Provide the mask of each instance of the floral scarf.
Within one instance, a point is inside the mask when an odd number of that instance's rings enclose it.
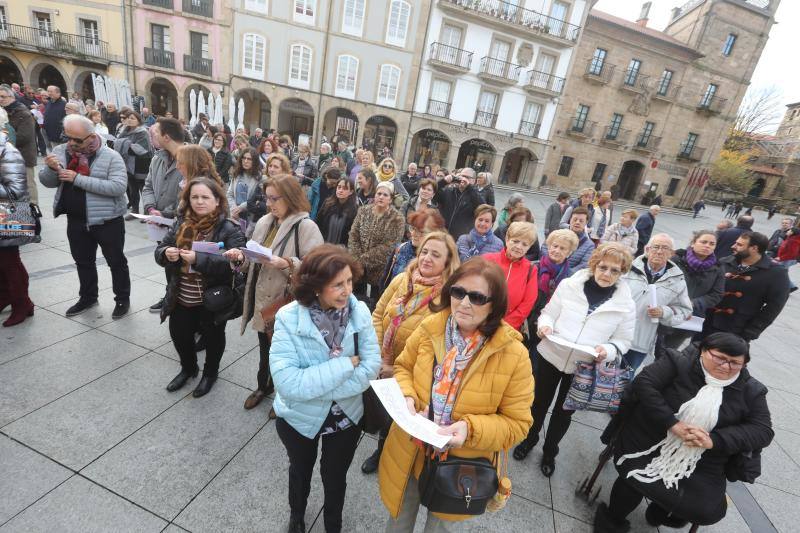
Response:
[[[350,312],[349,305],[341,309],[333,308],[324,311],[316,300],[308,308],[311,319],[315,326],[317,327],[330,350],[329,357],[332,358],[340,356],[342,352],[342,342],[349,319]]]
[[[484,248],[493,241],[493,233],[490,231],[483,235],[479,234],[476,229],[473,228],[469,233],[469,237],[472,242],[472,245],[469,250],[469,256],[472,257],[481,255]]]
[[[425,308],[435,298],[439,296],[443,283],[442,276],[430,277],[423,277],[416,268],[413,273],[409,276],[406,293],[396,298],[392,304],[396,307],[397,314],[393,317],[384,333],[381,351],[382,359],[385,364],[390,365],[394,364],[394,343],[400,326],[406,318],[414,314],[417,310]],[[423,287],[415,291],[415,286]]]
[[[550,259],[548,255],[545,255],[540,259],[539,266],[538,288],[540,293],[548,295],[548,299],[554,292],[559,283],[569,274],[568,261],[564,260],[560,265],[556,264]]]
[[[717,261],[716,257],[713,253],[703,260],[697,257],[691,248],[686,249],[685,259],[689,269],[694,272],[704,272],[716,265]]]
[[[433,421],[440,425],[450,425],[452,421],[452,412],[463,374],[474,356],[480,351],[487,339],[477,331],[466,339],[461,336],[455,320],[452,315],[447,320],[445,332],[445,342],[446,354],[442,362],[434,367],[434,378],[431,396],[431,406],[433,410]]]

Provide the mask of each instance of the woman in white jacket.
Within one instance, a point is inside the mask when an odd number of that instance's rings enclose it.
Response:
[[[542,339],[537,348],[540,360],[535,373],[536,390],[532,408],[534,422],[527,436],[515,449],[513,454],[516,460],[523,460],[536,444],[548,409],[555,400],[543,447],[540,469],[547,478],[555,471],[555,458],[559,451],[558,444],[569,428],[573,411],[564,409],[563,404],[570,387],[577,362],[620,360],[628,350],[634,333],[635,305],[627,285],[620,282],[620,277],[630,269],[632,257],[629,251],[618,243],[607,243],[597,248],[590,258],[588,268],[577,271],[574,275],[560,283],[539,317],[536,334]],[[556,343],[550,336],[595,348],[596,356]]]

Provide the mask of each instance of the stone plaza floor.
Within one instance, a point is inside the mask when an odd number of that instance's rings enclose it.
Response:
[[[147,309],[164,294],[164,271],[155,263],[143,224],[127,222],[126,249],[132,280],[131,313],[112,322],[113,296],[109,271],[99,255],[100,305],[81,315],[66,319],[65,310],[77,300],[78,281],[67,243],[65,217],[52,219],[52,190],[39,189],[44,213],[43,243],[22,247],[22,256],[31,276],[30,295],[36,305],[35,316],[19,326],[0,330],[0,532],[171,532],[284,532],[288,521],[286,453],[268,416],[269,400],[248,412],[241,405],[254,385],[258,359],[256,334],[250,330],[240,337],[238,321],[230,323],[220,377],[210,394],[197,400],[190,395],[196,380],[175,394],[164,389],[179,367],[166,325]],[[702,532],[798,531],[800,522],[800,384],[798,362],[800,296],[793,295],[778,320],[753,345],[752,374],[770,387],[768,398],[776,435],[772,445],[763,452],[763,474],[754,485],[731,486],[727,518]],[[561,447],[554,476],[548,480],[539,473],[539,446],[524,463],[510,462],[513,496],[504,511],[454,525],[452,531],[519,532],[589,532],[594,510],[574,495],[575,486],[594,468],[601,445],[598,437],[607,420],[606,415],[578,413]],[[376,441],[368,435],[361,440],[349,475],[344,517],[344,531],[382,532],[387,515],[379,499],[376,475],[363,476],[358,466],[375,449]],[[661,213],[655,230],[670,232],[683,247],[693,229],[713,227],[722,216],[718,207],[709,207],[696,221],[684,214]],[[322,532],[322,486],[316,474],[305,519],[310,532]],[[526,192],[526,203],[540,220],[553,196]],[[607,464],[599,482],[603,487],[600,499],[606,501],[615,473]],[[644,521],[644,505],[632,514],[633,531],[655,531]],[[759,211],[755,228],[769,234],[779,225],[779,216],[768,222]],[[497,206],[502,207],[509,191],[498,190]]]

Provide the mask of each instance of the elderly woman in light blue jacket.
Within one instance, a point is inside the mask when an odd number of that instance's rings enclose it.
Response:
[[[353,282],[362,272],[361,266],[342,247],[324,243],[306,256],[293,278],[296,301],[284,306],[277,314],[270,354],[270,365],[276,393],[274,405],[277,432],[287,451],[289,459],[289,488],[290,518],[288,532],[305,531],[305,513],[319,441],[322,440],[321,474],[324,490],[324,526],[326,532],[341,532],[347,472],[354,456],[361,432],[359,424],[363,415],[362,393],[369,387],[369,380],[376,379],[380,365],[380,352],[370,313],[366,305],[352,295]]]

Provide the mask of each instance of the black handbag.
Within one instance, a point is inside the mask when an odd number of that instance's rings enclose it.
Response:
[[[485,458],[477,458],[441,457],[434,453],[430,446],[425,446],[425,461],[418,482],[421,504],[432,512],[461,515],[480,515],[484,513],[489,502],[497,492],[499,485],[497,467],[498,454],[495,454],[495,462]],[[429,408],[428,418],[433,420],[433,409]],[[434,360],[432,376],[437,362]]]
[[[746,452],[740,452],[730,457],[725,466],[725,471],[726,479],[731,482],[741,481],[752,484],[761,474],[761,450]]]
[[[361,421],[361,425],[364,432],[371,434],[376,434],[384,428],[390,425],[391,419],[371,386],[362,393],[362,400],[364,413]],[[358,332],[354,333],[355,356],[359,356],[358,339]]]
[[[246,279],[246,274],[234,271],[233,273],[231,285],[219,285],[205,289],[202,294],[203,307],[214,315],[214,323],[219,324],[240,317],[243,311],[244,290]]]

